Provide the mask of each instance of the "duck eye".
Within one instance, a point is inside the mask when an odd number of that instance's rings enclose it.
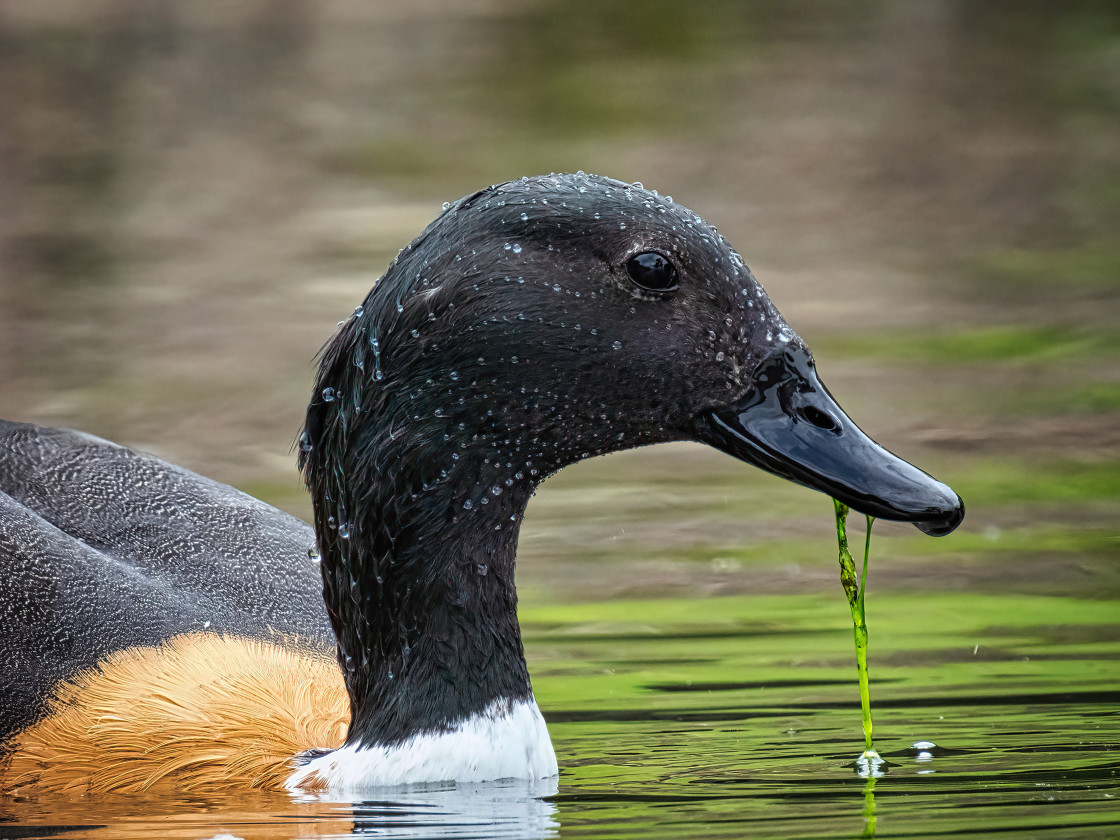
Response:
[[[654,252],[643,252],[632,257],[628,260],[626,265],[628,273],[635,284],[641,288],[649,291],[660,292],[670,291],[678,287],[678,275],[675,267],[664,255]]]

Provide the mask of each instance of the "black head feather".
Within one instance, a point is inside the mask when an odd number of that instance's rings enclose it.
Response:
[[[639,186],[581,174],[524,179],[491,187],[450,205],[397,259],[325,349],[306,422],[299,461],[313,499],[327,602],[355,707],[355,718],[376,717],[362,736],[384,740],[415,729],[418,715],[428,727],[446,720],[451,708],[474,712],[496,696],[521,697],[530,691],[516,623],[513,557],[521,516],[533,490],[547,475],[584,457],[689,436],[697,414],[740,394],[765,347],[780,339],[798,343],[736,253],[696,214]],[[671,264],[677,285],[664,293],[635,282],[629,261],[652,251]],[[446,685],[443,700],[429,687]]]

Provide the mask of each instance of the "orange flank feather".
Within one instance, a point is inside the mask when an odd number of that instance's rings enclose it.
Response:
[[[15,737],[8,757],[0,767],[0,792],[26,790],[81,793],[136,792],[165,787],[180,790],[216,790],[224,788],[281,788],[292,769],[293,756],[310,748],[333,748],[343,744],[349,721],[349,703],[339,668],[331,655],[322,651],[296,651],[271,643],[213,634],[187,634],[155,647],[132,648],[115,653],[62,686],[51,701],[45,717]]]

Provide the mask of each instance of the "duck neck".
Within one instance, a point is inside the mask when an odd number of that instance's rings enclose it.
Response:
[[[445,731],[476,715],[489,714],[533,698],[516,614],[515,553],[518,530],[529,493],[489,493],[504,482],[478,486],[486,465],[463,457],[459,467],[432,484],[420,476],[399,474],[373,491],[348,487],[315,499],[325,597],[350,698],[352,713],[348,745],[394,744],[419,733]],[[407,458],[388,459],[397,466],[416,461],[414,452]],[[362,464],[351,464],[353,474],[367,474]],[[327,496],[350,501],[339,505]]]
[[[419,255],[407,248],[325,350],[301,441],[300,465],[313,502],[326,602],[353,711],[347,745],[397,744],[417,733],[450,731],[480,714],[484,720],[528,702],[540,742],[547,740],[531,691],[516,614],[515,547],[524,511],[537,484],[555,470],[603,449],[593,423],[558,424],[557,417],[570,409],[566,391],[553,389],[557,369],[528,344],[508,347],[508,316],[491,313],[476,324],[467,308],[453,308],[445,289],[452,281],[412,294],[410,277],[446,275],[418,264]]]

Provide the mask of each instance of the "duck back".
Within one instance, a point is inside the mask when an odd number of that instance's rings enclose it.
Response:
[[[159,644],[179,634],[206,630],[252,638],[295,637],[333,647],[317,566],[307,554],[315,539],[310,526],[235,489],[155,458],[79,432],[0,421],[0,739],[7,738],[40,716],[51,687],[124,647]]]

